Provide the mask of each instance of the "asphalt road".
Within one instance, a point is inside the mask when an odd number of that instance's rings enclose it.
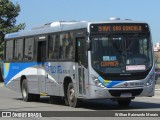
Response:
[[[41,97],[40,101],[38,102],[26,102],[22,101],[22,99],[21,94],[8,89],[3,86],[3,84],[0,84],[0,109],[1,113],[3,111],[85,111],[83,112],[90,111],[94,113],[96,113],[93,111],[103,111],[103,113],[108,111],[117,111],[121,112],[126,111],[150,111],[148,112],[155,111],[160,111],[160,90],[156,90],[156,93],[154,97],[138,97],[133,100],[129,107],[124,107],[126,108],[120,107],[119,107],[117,103],[110,100],[92,100],[84,101],[81,107],[79,108],[72,108],[64,105],[63,103],[59,104],[49,104],[49,97]],[[78,118],[77,116],[76,118],[70,117],[72,118],[68,117],[63,118],[59,117],[55,117],[54,120],[60,120],[64,119],[66,120],[85,119],[82,117]],[[90,119],[94,120],[98,119],[101,120],[105,119],[105,117],[97,118],[98,117],[91,118],[93,117],[87,117],[86,120],[90,120]],[[160,118],[156,117],[155,117],[151,119],[153,120],[157,120]],[[106,118],[108,119],[112,119],[114,120],[118,118],[109,117],[111,118]],[[39,118],[29,118],[33,120],[38,120]],[[137,117],[140,119],[147,119],[144,117]],[[53,120],[53,118],[46,118],[50,120],[51,119]],[[136,119],[133,117],[129,118],[132,119]],[[5,119],[11,119],[9,118],[2,118]],[[22,118],[25,119],[29,119],[27,118]],[[44,119],[45,118],[40,118],[42,119]],[[126,116],[124,119],[125,120]],[[16,119],[18,118],[13,118]]]

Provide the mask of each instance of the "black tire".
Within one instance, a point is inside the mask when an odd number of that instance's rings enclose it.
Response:
[[[79,107],[80,103],[80,100],[79,99],[75,97],[75,92],[74,88],[73,83],[69,83],[67,91],[67,97],[68,103],[70,107]]]
[[[117,100],[117,101],[119,105],[119,106],[124,107],[130,106],[128,105],[131,103],[131,99],[126,99],[128,100]]]
[[[29,91],[27,81],[25,78],[22,82],[21,90],[22,94],[23,101],[27,102],[30,101],[33,96],[31,96],[33,95],[29,93]]]
[[[64,99],[65,105],[68,106],[69,106],[67,95],[66,95]]]

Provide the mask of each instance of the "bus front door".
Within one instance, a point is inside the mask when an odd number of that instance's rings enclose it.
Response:
[[[76,59],[77,63],[78,61],[77,73],[78,87],[79,95],[81,96],[85,96],[86,94],[86,89],[85,84],[86,86],[86,82],[85,80],[87,76],[86,73],[87,73],[84,65],[84,58],[85,60],[84,56],[85,52],[84,54],[84,39],[85,41],[84,37],[79,37],[81,38],[77,38],[76,41],[76,53],[77,51],[76,56],[77,54]]]
[[[37,58],[38,66],[37,70],[38,76],[39,89],[40,93],[44,94],[45,92],[46,94],[46,75],[45,68],[46,54],[46,41],[38,41],[37,44],[38,48],[37,46]]]

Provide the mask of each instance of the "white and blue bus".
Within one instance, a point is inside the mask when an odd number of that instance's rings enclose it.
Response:
[[[128,20],[110,19],[103,22],[91,22],[79,21],[81,22],[73,21],[67,22],[63,21],[50,23],[34,28],[29,31],[19,32],[8,34],[5,37],[5,49],[4,72],[4,76],[5,86],[11,89],[22,93],[23,101],[39,100],[40,96],[44,94],[50,97],[50,102],[57,102],[60,98],[64,98],[66,104],[72,107],[77,107],[82,99],[109,99],[117,101],[120,106],[128,106],[134,97],[145,96],[154,96],[155,82],[155,73],[153,57],[153,53],[151,35],[149,26],[147,23]]]

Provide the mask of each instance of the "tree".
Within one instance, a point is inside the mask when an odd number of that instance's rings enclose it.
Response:
[[[1,68],[3,56],[4,40],[4,35],[8,33],[15,32],[16,32],[25,28],[25,23],[21,23],[17,25],[16,24],[16,18],[19,14],[20,10],[20,8],[19,4],[15,3],[17,4],[14,4],[10,1],[12,0],[0,0],[0,81],[4,81],[3,80],[1,72]]]
[[[1,34],[0,39],[0,54],[3,54],[2,53],[3,43],[4,39],[4,35],[8,33],[15,32],[16,32],[25,28],[25,23],[21,23],[17,25],[16,24],[16,18],[19,14],[20,10],[20,7],[18,3],[14,4],[9,0],[0,0],[0,32],[4,34]],[[1,58],[2,55],[1,55],[0,55]]]
[[[25,28],[25,24],[24,23],[18,24],[20,25],[15,25],[16,23],[16,17],[19,15],[20,9],[19,3],[18,5],[17,2],[15,6],[11,1],[7,0],[0,0],[0,30],[3,31],[4,34],[13,32],[17,32],[17,31]]]
[[[159,58],[158,54],[154,54],[154,60],[157,65],[158,63],[158,58]]]
[[[155,66],[157,69],[160,68],[160,60],[159,62],[160,57],[160,55],[159,57],[160,52],[154,52],[154,61],[156,66]]]

